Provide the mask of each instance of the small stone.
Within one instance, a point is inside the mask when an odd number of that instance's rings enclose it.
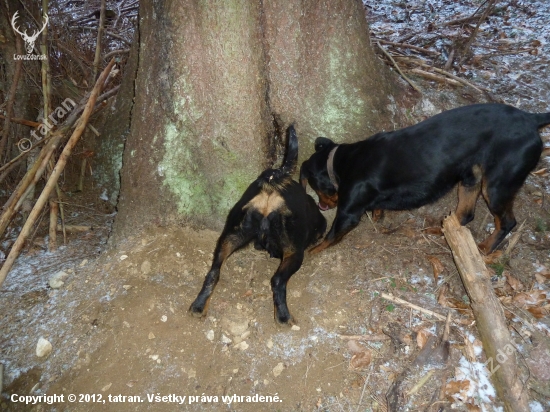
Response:
[[[297,325],[293,325],[291,328],[291,330],[298,331],[300,330],[300,327]]]
[[[247,342],[246,341],[242,341],[234,346],[235,349],[241,349],[239,350],[243,351],[249,348],[249,346]]]
[[[231,344],[232,342],[232,340],[224,334],[222,334],[222,338],[221,339],[222,343],[227,344]]]
[[[128,256],[126,255],[121,255],[119,259],[122,261],[128,258]]]
[[[148,337],[149,340],[155,339],[155,335],[151,332],[149,332]]]
[[[85,266],[88,262],[87,258],[86,260],[85,258],[80,264],[79,266],[81,267]]]
[[[243,340],[247,339],[251,332],[249,331],[251,330],[248,330],[246,331],[239,337]]]
[[[36,350],[36,355],[39,357],[46,357],[51,353],[53,349],[52,345],[49,341],[42,337],[40,337],[37,343]]]
[[[274,348],[273,347],[273,342],[271,338],[266,342],[266,346],[270,349]]]
[[[191,367],[187,373],[188,374],[188,378],[195,378],[196,376],[196,370],[192,368]]]
[[[282,372],[284,368],[284,367],[283,363],[278,363],[273,369],[272,371],[274,376],[276,377],[280,375]]]
[[[112,385],[112,383],[110,383],[108,384],[101,389],[104,392],[108,390],[109,390]]]
[[[165,315],[164,315],[161,317],[161,321],[164,322],[168,321],[167,320],[167,316]]]
[[[157,361],[159,359],[159,355],[151,355],[148,357],[154,361]]]
[[[70,275],[64,271],[60,271],[50,277],[48,282],[50,287],[53,289],[57,289],[61,288],[64,284],[64,280]]]
[[[151,263],[147,260],[145,260],[141,265],[140,269],[142,274],[147,275],[151,273]]]
[[[206,334],[206,338],[210,341],[213,341],[214,339],[214,332],[213,330],[209,330]]]
[[[128,290],[133,286],[129,285],[123,285],[123,288],[126,290]]]

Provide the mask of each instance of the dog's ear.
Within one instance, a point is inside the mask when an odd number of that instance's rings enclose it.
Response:
[[[316,152],[335,145],[335,143],[331,140],[327,138],[323,137],[318,137],[315,141],[315,150]]]

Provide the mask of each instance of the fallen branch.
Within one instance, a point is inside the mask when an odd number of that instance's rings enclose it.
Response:
[[[113,58],[99,77],[91,93],[89,99],[73,133],[64,148],[41,194],[35,204],[17,239],[13,245],[8,255],[4,264],[0,270],[0,287],[14,263],[16,259],[19,255],[28,236],[41,211],[48,200],[50,193],[55,187],[73,149],[78,142],[85,128],[103,84],[115,63]]]
[[[410,69],[409,72],[430,80],[438,82],[444,84],[446,84],[458,87],[464,86],[459,82],[457,81],[444,76],[439,75],[432,73],[419,69]]]
[[[413,309],[432,316],[444,322],[447,318],[444,316],[432,311],[413,304],[390,294],[387,294],[382,292],[381,297],[387,300],[409,307]]]
[[[385,40],[376,38],[371,39],[376,42],[378,42],[400,48],[406,48],[410,49],[426,54],[434,56],[439,56],[441,53],[420,47],[405,43],[398,43]]]
[[[487,92],[478,86],[476,86],[469,82],[442,69],[438,68],[416,59],[404,56],[395,56],[404,60],[409,63],[417,65],[421,67],[428,68],[432,70],[437,73],[442,74],[454,80],[474,89],[481,93]]]
[[[381,46],[379,42],[376,43],[380,49],[390,60],[393,64],[396,69],[400,74],[411,86],[414,89],[421,94],[422,94],[422,92],[415,83],[411,80],[403,73],[398,65],[391,55]]]
[[[376,335],[339,335],[340,339],[345,340],[366,341],[379,341],[388,340],[391,338],[388,336],[383,334],[380,334]]]
[[[12,118],[14,117],[10,118],[10,121],[14,123],[23,125],[35,128],[40,126],[42,124],[37,122],[26,120],[27,119],[16,118]],[[6,119],[6,116],[0,114],[0,119]]]
[[[92,226],[76,225],[65,225],[64,227],[66,231],[67,232],[71,233],[80,232],[86,232],[92,230]],[[59,224],[58,224],[56,228],[56,230],[60,232],[63,231],[63,226]]]
[[[471,305],[486,355],[489,360],[487,364],[491,367],[492,375],[498,395],[505,405],[505,411],[516,412],[529,411],[528,399],[528,392],[525,386],[518,378],[519,374],[515,356],[502,357],[498,355],[508,348],[512,340],[506,322],[503,309],[493,290],[490,280],[490,275],[486,267],[470,232],[466,227],[461,226],[454,212],[443,221],[443,233],[453,253],[453,257],[471,302]]]
[[[487,18],[494,8],[497,0],[488,0],[488,5],[479,19],[473,31],[468,40],[461,49],[463,55],[459,63],[459,64],[463,64],[470,55],[471,51],[470,49],[476,37],[478,32],[481,25]]]

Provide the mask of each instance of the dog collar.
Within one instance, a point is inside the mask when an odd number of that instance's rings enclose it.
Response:
[[[327,170],[331,184],[335,187],[336,190],[338,190],[338,184],[336,180],[336,177],[334,173],[333,163],[334,161],[334,156],[339,146],[335,146],[330,152],[327,161]]]

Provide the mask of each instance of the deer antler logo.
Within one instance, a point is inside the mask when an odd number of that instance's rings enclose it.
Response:
[[[25,42],[25,47],[28,54],[32,54],[36,40],[41,32],[46,28],[48,21],[48,16],[49,15],[45,14],[45,21],[43,27],[39,31],[35,31],[32,36],[27,35],[26,30],[22,33],[16,26],[16,20],[18,16],[18,10],[13,16],[11,22],[13,29],[19,34],[20,34]]]

